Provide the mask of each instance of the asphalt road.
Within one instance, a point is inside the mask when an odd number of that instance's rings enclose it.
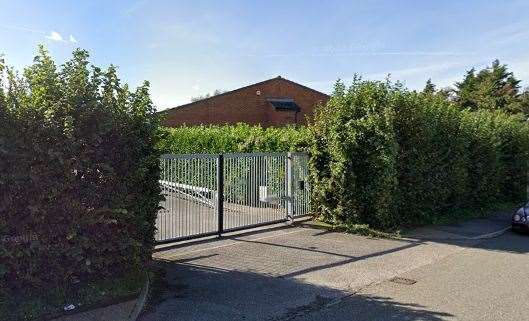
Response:
[[[494,218],[475,220],[463,224],[420,228],[404,239],[376,239],[299,227],[281,227],[214,240],[165,247],[155,254],[158,264],[166,270],[167,289],[149,311],[143,314],[141,321],[188,320],[242,321],[333,320],[404,320],[529,320],[527,309],[529,302],[529,236],[515,234],[509,231],[499,237],[483,240],[478,238],[502,230],[509,224],[508,214]],[[417,282],[409,285],[389,281],[396,276]]]
[[[343,298],[333,305],[313,310],[285,320],[373,320],[426,320],[435,321],[439,320],[522,321],[529,320],[529,237],[508,232],[502,236],[488,240],[449,256],[433,264],[424,266],[399,276],[417,282],[411,285],[386,281],[376,285],[367,287],[353,295]]]

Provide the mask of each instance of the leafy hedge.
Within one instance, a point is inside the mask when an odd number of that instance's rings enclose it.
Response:
[[[452,209],[482,207],[498,201],[518,201],[524,198],[529,144],[529,126],[522,119],[499,112],[480,112],[462,111],[439,95],[410,92],[398,84],[364,81],[356,78],[350,89],[338,82],[334,93],[327,105],[320,108],[311,127],[311,172],[314,212],[324,221],[343,224],[366,223],[375,228],[393,229],[408,225],[428,223],[435,216],[450,215]]]
[[[163,128],[162,133],[163,138],[157,147],[164,153],[186,154],[195,153],[217,153],[240,152],[273,152],[302,151],[308,149],[310,131],[305,127],[295,127],[263,128],[259,126],[252,126],[240,123],[236,125],[222,125],[200,126],[169,128]]]
[[[155,147],[158,137],[158,121],[148,93],[148,82],[131,92],[126,85],[122,85],[113,66],[104,71],[96,67],[89,68],[87,51],[76,50],[71,60],[58,68],[42,46],[32,65],[25,69],[21,76],[0,62],[0,80],[7,78],[0,86],[0,275],[1,291],[26,290],[32,292],[40,289],[75,284],[79,282],[113,276],[143,265],[150,257],[154,239],[154,223],[160,198],[158,182],[158,156]]]

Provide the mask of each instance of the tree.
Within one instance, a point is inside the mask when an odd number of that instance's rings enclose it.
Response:
[[[422,91],[423,94],[430,95],[440,96],[446,100],[452,101],[453,99],[453,89],[449,87],[442,88],[438,90],[436,86],[432,81],[430,77],[426,82],[425,86]]]
[[[507,65],[499,63],[499,60],[495,60],[490,67],[487,67],[477,72],[474,68],[469,70],[461,82],[456,83],[455,96],[455,102],[463,109],[477,110],[481,109],[494,110],[503,110],[510,113],[518,113],[523,112],[528,109],[527,104],[529,100],[525,97],[526,93],[521,91],[520,82],[508,69]]]
[[[519,97],[519,105],[518,109],[527,116],[529,116],[529,87],[526,87],[522,93]]]
[[[426,94],[434,94],[436,91],[436,87],[433,83],[430,77],[427,81],[425,86],[422,92]]]
[[[198,101],[212,97],[219,95],[227,91],[219,89],[215,89],[215,90],[212,94],[208,93],[204,94],[206,95],[201,95],[194,97],[191,98],[191,102],[195,102]]]

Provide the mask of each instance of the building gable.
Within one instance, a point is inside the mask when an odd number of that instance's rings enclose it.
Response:
[[[330,96],[313,89],[280,77],[277,77],[219,94],[215,96],[162,111],[165,115],[163,122],[165,126],[174,127],[184,125],[215,124],[232,124],[241,122],[253,125],[272,126],[281,126],[291,124],[304,124],[307,117],[311,117],[317,104],[326,102]]]

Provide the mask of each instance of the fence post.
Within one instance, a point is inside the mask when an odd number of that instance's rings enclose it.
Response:
[[[217,202],[218,228],[218,236],[221,237],[224,229],[224,207],[223,209],[224,201],[224,169],[223,154],[219,154],[217,158]]]
[[[290,153],[287,153],[287,217],[291,222],[293,219],[294,214],[293,211],[293,170],[292,153],[288,152]]]

